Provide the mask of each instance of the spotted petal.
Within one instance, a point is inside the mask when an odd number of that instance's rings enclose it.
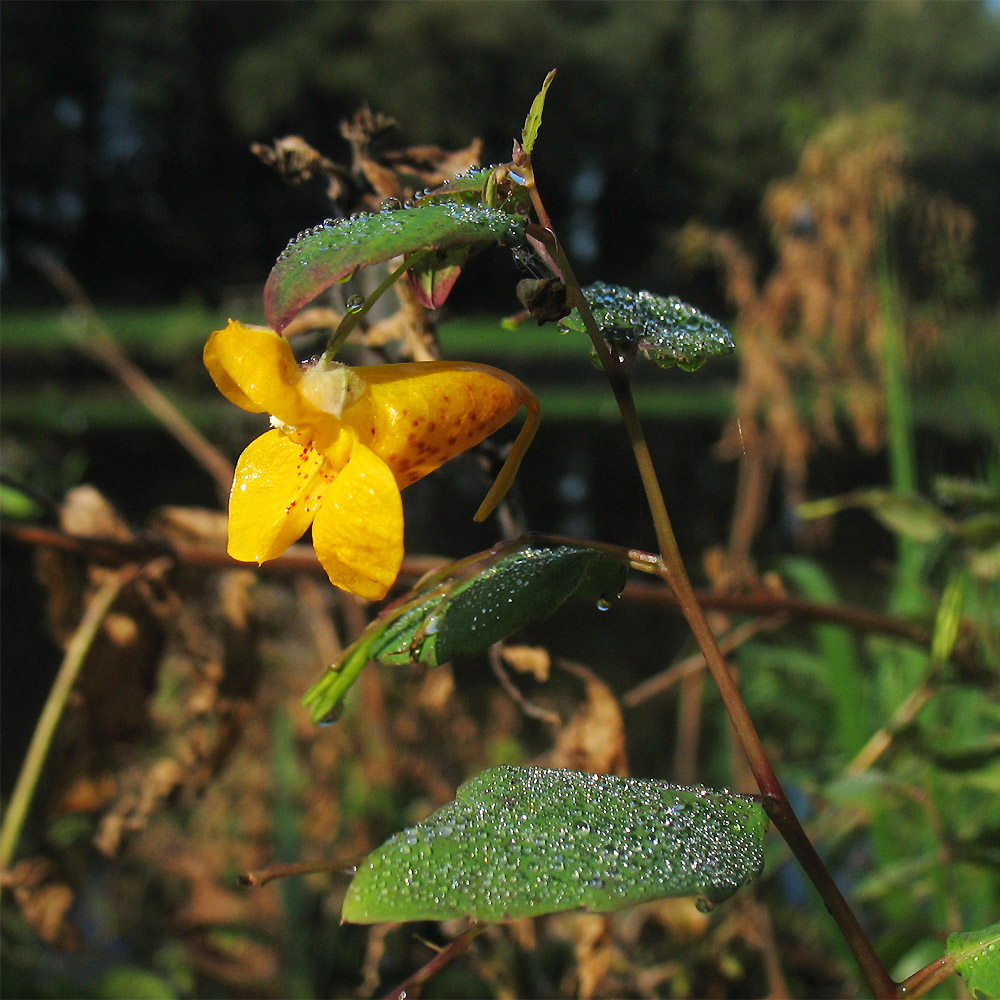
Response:
[[[244,451],[238,463],[230,498],[228,553],[237,560],[260,563],[280,555],[307,530],[334,475],[321,455],[310,443],[300,444],[277,430],[271,430],[254,440]]]
[[[365,446],[358,444],[353,448],[350,459],[330,485],[324,489],[321,504],[313,525],[313,543],[318,557],[333,584],[371,600],[381,599],[398,576],[403,556],[403,513],[400,493],[392,474],[384,462]]]
[[[509,375],[489,366],[448,362],[424,362],[355,368],[355,373],[365,381],[376,418],[375,436],[370,446],[392,471],[401,489],[433,471],[456,455],[474,446],[508,422],[525,400],[528,391]],[[345,422],[354,424],[354,407],[343,414]]]
[[[203,352],[204,363],[220,391],[231,402],[247,411],[272,414],[286,424],[300,426],[335,419],[312,405],[300,392],[301,371],[287,341],[273,331],[263,327],[245,325],[231,319],[227,326],[211,335]]]

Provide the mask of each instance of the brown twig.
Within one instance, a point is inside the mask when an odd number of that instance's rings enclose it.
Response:
[[[241,885],[259,888],[276,879],[308,874],[321,873],[339,873],[349,875],[353,875],[356,869],[357,864],[331,863],[279,863],[252,870],[247,870],[238,877],[238,881]]]
[[[178,441],[213,478],[221,500],[225,504],[233,479],[233,466],[183,415],[143,372],[126,357],[82,288],[71,273],[48,252],[37,250],[32,255],[33,262],[85,321],[89,335],[66,333],[72,343],[117,378],[122,384]]]
[[[624,707],[631,708],[656,695],[664,692],[679,681],[705,669],[706,663],[703,653],[699,651],[635,686],[623,695],[621,700]],[[776,629],[787,623],[789,617],[781,611],[779,614],[741,625],[719,639],[719,646],[723,655],[728,655],[759,633]],[[710,607],[712,602],[709,595],[703,601],[703,606]]]
[[[440,950],[422,967],[398,986],[385,995],[384,1000],[409,1000],[420,996],[426,983],[455,959],[466,953],[471,947],[474,941],[486,928],[486,924],[473,924],[448,945]]]
[[[557,727],[562,724],[562,720],[558,713],[543,708],[530,701],[515,685],[503,665],[501,657],[501,645],[497,643],[488,649],[488,657],[492,672],[504,690],[526,716],[536,719]]]
[[[784,615],[790,620],[838,624],[859,631],[889,635],[928,648],[933,638],[931,630],[901,619],[854,606],[826,604],[778,594],[763,593],[743,595],[697,590],[695,595],[705,609],[754,616]],[[162,539],[147,537],[137,541],[122,542],[111,539],[76,536],[49,527],[5,523],[0,526],[0,533],[30,545],[44,546],[78,554],[93,561],[112,566],[169,555],[186,566],[210,568],[233,568],[247,565],[231,558],[220,547],[170,544]],[[325,573],[310,545],[296,543],[281,556],[260,565],[260,572],[283,576],[304,572],[319,574]],[[677,600],[673,593],[661,584],[629,583],[623,593],[623,601],[640,604],[649,603],[676,606]],[[416,580],[428,572],[448,564],[449,559],[433,556],[414,556],[405,558],[400,576],[403,581]],[[952,652],[951,660],[968,671],[979,673],[981,666],[970,643],[958,642]],[[625,698],[637,698],[633,690]]]

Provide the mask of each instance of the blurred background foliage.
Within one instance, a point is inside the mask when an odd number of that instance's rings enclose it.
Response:
[[[56,250],[98,302],[170,302],[192,294],[214,302],[227,286],[258,282],[291,234],[327,214],[322,189],[284,190],[247,151],[249,144],[296,132],[330,157],[341,159],[338,123],[365,101],[400,122],[399,144],[436,142],[455,149],[479,135],[488,161],[502,161],[544,72],[560,67],[537,156],[551,203],[586,283],[594,277],[683,294],[689,281],[666,250],[669,232],[692,218],[739,231],[755,251],[767,246],[758,208],[767,182],[791,172],[806,141],[831,115],[896,102],[911,116],[906,138],[910,176],[968,208],[976,220],[973,255],[978,294],[995,303],[1000,265],[1000,143],[1000,20],[994,7],[979,2],[809,3],[393,3],[182,3],[6,4],[3,16],[3,237],[5,302],[48,301],[42,283],[22,255],[34,243]]]
[[[66,346],[95,335],[94,318],[59,309],[60,297],[35,263],[40,249],[67,266],[121,344],[229,455],[237,455],[255,427],[215,395],[199,360],[203,340],[228,310],[252,320],[267,271],[292,234],[332,213],[322,180],[291,187],[250,153],[250,145],[297,133],[334,161],[350,161],[339,125],[365,103],[399,121],[383,145],[483,143],[485,162],[505,160],[545,72],[558,66],[534,160],[544,198],[580,275],[679,295],[734,325],[739,355],[694,377],[637,366],[634,383],[683,552],[704,586],[736,597],[761,584],[834,607],[854,605],[923,630],[923,646],[828,621],[714,611],[769,752],[894,975],[902,977],[941,954],[944,934],[992,921],[1000,891],[997,590],[1000,196],[1000,12],[990,3],[311,3],[178,3],[6,3],[1,7],[4,518],[127,543],[215,546],[224,528],[211,478],[94,362]],[[235,874],[275,860],[350,861],[451,796],[458,783],[489,764],[535,762],[748,788],[745,769],[680,622],[644,590],[599,617],[592,606],[568,606],[505,654],[513,682],[500,686],[484,662],[428,671],[367,671],[341,725],[317,731],[298,708],[298,697],[365,622],[365,612],[308,575],[150,561],[110,616],[61,731],[22,848],[2,914],[5,993],[48,997],[370,995],[398,983],[430,954],[412,929],[340,927],[343,877],[320,875],[242,893]],[[851,958],[777,842],[762,880],[711,917],[670,899],[609,917],[578,913],[494,928],[431,986],[436,996],[856,995]],[[586,359],[586,346],[545,330],[501,331],[494,318],[514,311],[515,264],[498,252],[477,257],[458,284],[441,329],[444,352],[508,366],[540,394],[546,419],[524,466],[515,518],[530,527],[650,548],[654,539],[613,409]],[[3,538],[5,797],[68,637],[115,565]],[[406,491],[408,552],[462,556],[496,541],[495,529],[455,518],[481,486],[468,462]],[[834,494],[837,518],[802,521],[797,503]],[[420,925],[424,939],[447,942],[456,928]],[[900,419],[892,399],[908,380],[913,391]],[[937,995],[962,995],[953,979]]]

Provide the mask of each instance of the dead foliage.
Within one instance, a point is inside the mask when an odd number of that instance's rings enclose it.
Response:
[[[759,279],[757,262],[733,234],[691,223],[678,234],[677,251],[690,264],[712,261],[721,268],[726,294],[735,308],[740,367],[734,416],[717,448],[720,457],[740,462],[737,502],[727,559],[736,580],[749,572],[751,547],[759,529],[774,477],[780,474],[786,503],[792,508],[806,497],[809,457],[820,447],[839,448],[845,428],[862,448],[871,452],[883,445],[886,431],[886,370],[884,346],[888,323],[900,324],[908,364],[913,366],[941,334],[940,318],[920,307],[920,294],[909,295],[903,315],[893,315],[904,288],[896,287],[902,243],[916,247],[925,270],[913,279],[927,288],[960,285],[973,225],[970,213],[942,196],[929,194],[907,178],[903,121],[897,109],[883,106],[863,115],[837,117],[803,148],[795,175],[769,185],[761,209],[769,229],[775,261],[766,278]]]

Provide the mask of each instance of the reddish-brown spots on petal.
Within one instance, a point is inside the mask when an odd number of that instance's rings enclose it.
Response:
[[[430,432],[434,432],[437,427],[436,421],[429,421],[427,425],[427,430]]]
[[[446,440],[449,445],[455,445],[457,441],[457,435],[450,435]]]

